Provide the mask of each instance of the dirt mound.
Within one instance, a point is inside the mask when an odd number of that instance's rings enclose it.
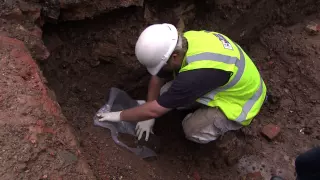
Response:
[[[0,36],[1,52],[0,70],[2,77],[0,81],[1,85],[0,91],[1,97],[1,102],[0,106],[1,112],[0,119],[1,157],[1,179],[48,179],[70,178],[73,179],[93,179],[92,173],[82,156],[76,139],[69,126],[65,124],[65,119],[61,114],[59,105],[50,98],[46,87],[44,86],[42,77],[38,67],[35,62],[31,57],[27,49],[21,41],[3,36]]]

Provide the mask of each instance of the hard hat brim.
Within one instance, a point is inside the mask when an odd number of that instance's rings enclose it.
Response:
[[[163,61],[162,61],[156,66],[151,68],[147,68],[148,72],[152,75],[154,76],[157,75],[162,68],[166,63]]]

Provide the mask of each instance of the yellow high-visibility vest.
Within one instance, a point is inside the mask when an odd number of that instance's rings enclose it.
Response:
[[[227,84],[212,91],[197,100],[200,103],[210,107],[218,107],[226,116],[230,120],[236,121],[245,126],[250,124],[253,118],[257,115],[261,108],[266,96],[266,86],[258,70],[252,61],[239,45],[234,42],[224,35],[216,32],[198,31],[189,31],[184,33],[184,37],[188,40],[188,50],[179,72],[188,71],[198,69],[208,68],[224,70],[233,73]],[[203,81],[209,81],[213,79],[206,79]]]

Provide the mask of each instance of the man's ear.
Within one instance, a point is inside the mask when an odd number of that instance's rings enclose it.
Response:
[[[172,55],[172,62],[175,64],[181,63],[179,61],[179,54],[176,52],[175,51]]]

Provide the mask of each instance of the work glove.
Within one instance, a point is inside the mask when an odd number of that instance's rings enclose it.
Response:
[[[155,119],[149,119],[151,120],[142,121],[138,122],[136,126],[136,136],[138,136],[138,140],[140,140],[144,132],[146,132],[145,139],[145,141],[148,141],[149,136],[150,132],[153,134],[153,126],[155,122]]]
[[[120,117],[121,111],[116,111],[118,112],[111,112],[101,113],[97,114],[98,120],[101,121],[119,122],[120,121]]]

